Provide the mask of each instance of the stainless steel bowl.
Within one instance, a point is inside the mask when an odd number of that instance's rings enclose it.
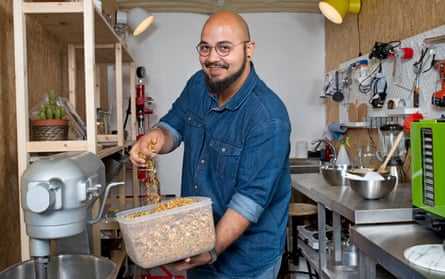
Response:
[[[331,164],[329,165],[324,165],[320,166],[320,172],[327,183],[332,186],[338,186],[349,185],[348,181],[346,180],[345,175],[346,171],[351,168],[347,165],[335,165]]]
[[[396,184],[396,177],[388,174],[382,174],[384,180],[371,180],[347,179],[349,182],[352,190],[365,199],[380,199],[384,197],[390,193],[394,188]]]
[[[117,267],[112,261],[107,258],[90,255],[78,255],[59,255],[50,258],[47,269],[48,279],[67,279],[80,278],[103,279],[112,279]],[[36,279],[34,260],[29,260],[10,267],[1,272],[0,273],[0,279]]]

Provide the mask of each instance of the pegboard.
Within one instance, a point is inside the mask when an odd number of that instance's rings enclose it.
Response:
[[[431,67],[433,56],[435,60],[445,60],[445,40],[439,43],[425,43],[424,39],[445,35],[445,25],[400,41],[400,45],[394,48],[413,48],[413,55],[412,59],[398,59],[394,57],[390,57],[380,60],[374,57],[369,60],[369,53],[355,59],[340,64],[338,69],[326,73],[323,95],[322,97],[332,97],[336,90],[336,71],[338,71],[339,84],[338,89],[344,94],[344,99],[340,102],[339,117],[341,123],[346,123],[351,126],[363,124],[368,127],[378,127],[388,122],[393,122],[403,124],[404,118],[412,113],[419,112],[427,119],[438,119],[445,113],[445,107],[432,105],[431,100],[432,94],[442,88],[438,69]],[[376,73],[380,62],[387,85],[385,102],[381,108],[373,108],[369,101],[373,94],[372,90],[366,94],[359,91],[359,77],[364,75],[362,69],[356,66],[360,60],[368,60],[367,71],[371,77]],[[352,123],[348,116],[351,102],[357,106],[364,103],[368,105],[368,112],[362,123]],[[413,91],[416,74],[416,68],[414,64],[419,61],[422,51],[426,52],[423,62],[422,71],[428,70],[419,76],[419,107],[413,107]],[[388,101],[393,101],[395,105],[392,109],[388,109]]]

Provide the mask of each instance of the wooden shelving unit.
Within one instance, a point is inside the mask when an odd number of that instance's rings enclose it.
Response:
[[[131,134],[128,141],[124,139],[123,82],[123,65],[127,63],[130,67],[130,82],[131,110],[135,112],[135,66],[133,58],[102,14],[95,6],[91,0],[84,0],[80,2],[24,2],[24,0],[14,0],[14,36],[15,58],[16,92],[16,104],[17,112],[18,163],[19,187],[21,187],[21,176],[29,165],[32,154],[46,152],[88,151],[96,154],[100,159],[120,151],[134,142],[136,137],[136,120],[135,113],[131,114]],[[67,74],[69,83],[68,100],[75,105],[79,92],[85,92],[85,108],[86,140],[49,141],[30,141],[29,108],[29,101],[26,25],[28,19],[36,21],[68,46],[67,50],[68,64]],[[100,106],[98,92],[97,64],[106,64],[113,65],[115,70],[116,104],[117,109],[115,113],[117,129],[117,134],[97,135],[96,130],[96,108]],[[81,90],[76,90],[76,59],[75,55],[78,48],[82,48],[84,59],[83,65],[84,83],[85,88]],[[21,251],[23,260],[29,259],[29,242],[26,233],[22,210],[21,215]],[[133,193],[138,193],[138,185],[132,185]],[[125,197],[125,188],[120,195]],[[122,254],[118,257],[122,262]],[[132,205],[138,205],[134,201]],[[124,206],[126,201],[121,202]]]

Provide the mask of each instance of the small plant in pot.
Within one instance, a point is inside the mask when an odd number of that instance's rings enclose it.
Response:
[[[65,106],[57,106],[57,97],[55,91],[51,90],[49,94],[49,99],[47,104],[42,103],[39,108],[38,119],[32,121],[32,140],[39,141],[47,141],[66,140],[68,136],[68,121],[65,116]]]

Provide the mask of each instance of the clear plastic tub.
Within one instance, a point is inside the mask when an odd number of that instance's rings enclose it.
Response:
[[[198,202],[139,217],[131,218],[123,218],[129,214],[153,210],[160,205],[151,205],[123,211],[116,214],[116,219],[119,223],[128,256],[139,266],[149,268],[176,261],[214,249],[215,241],[215,231],[211,203],[211,199],[204,197],[188,197],[194,199]]]

